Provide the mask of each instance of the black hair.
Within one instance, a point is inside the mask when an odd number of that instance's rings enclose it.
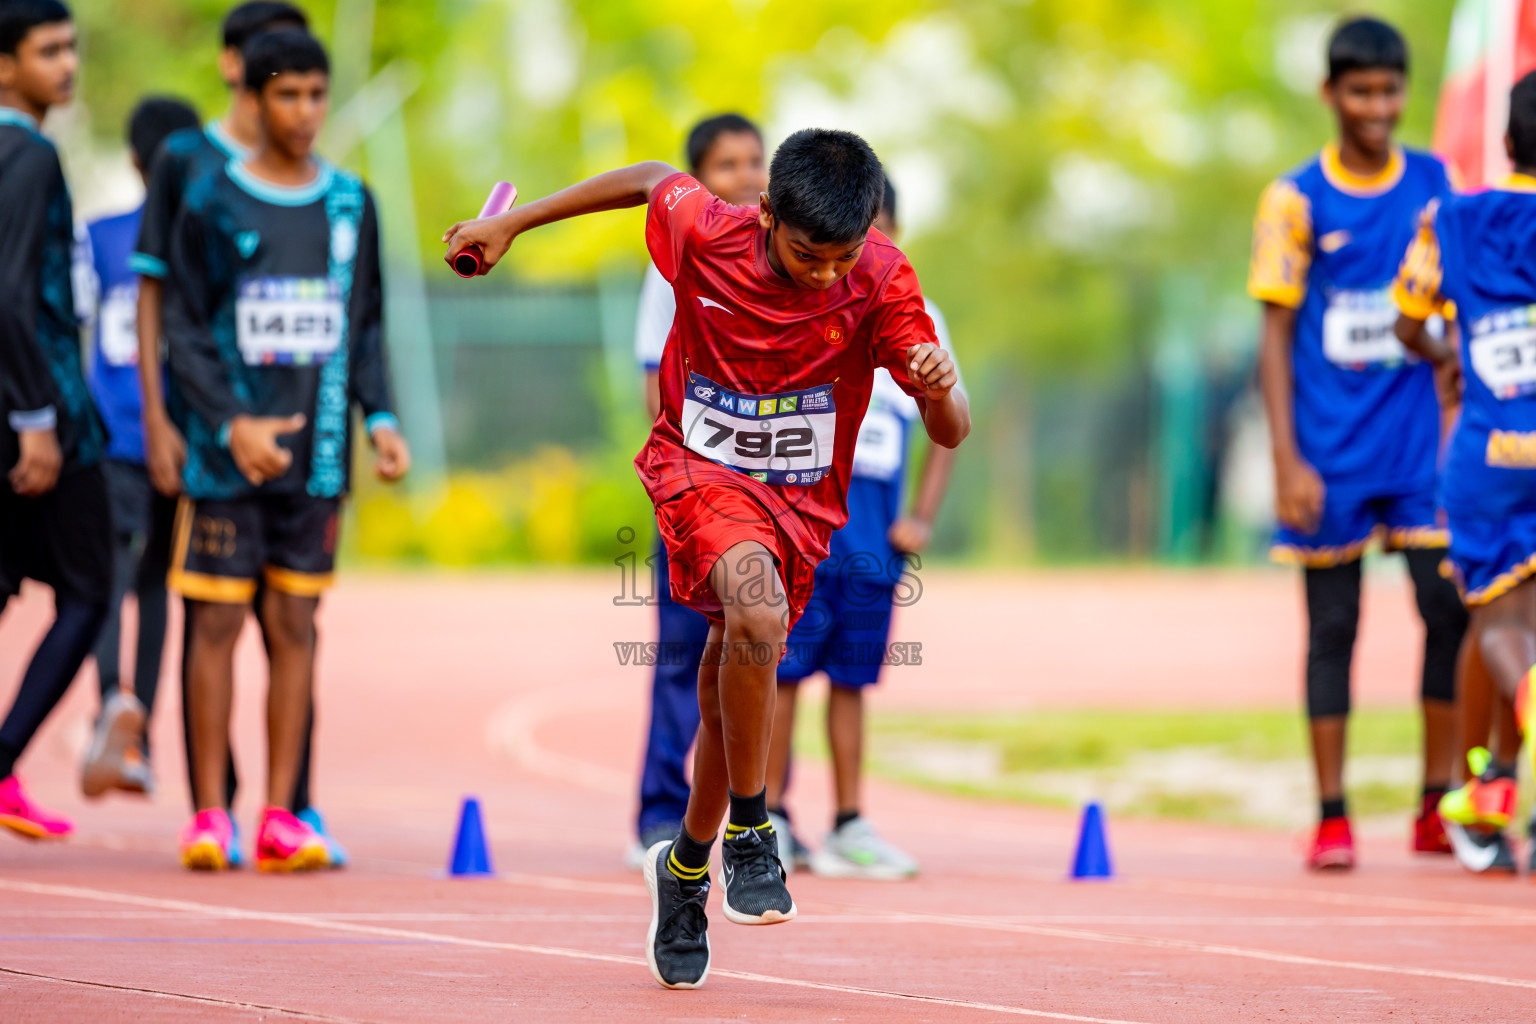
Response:
[[[820,244],[857,240],[865,235],[880,211],[885,185],[884,171],[876,154],[862,138],[851,132],[821,129],[803,129],[790,135],[777,149],[770,166],[768,201],[776,220],[805,230],[813,243]]]
[[[896,188],[887,174],[884,178],[884,190],[881,205],[882,212],[895,224],[898,220],[898,194]]]
[[[1524,170],[1536,169],[1536,70],[1528,73],[1518,81],[1511,91],[1508,132],[1512,142],[1514,163]]]
[[[243,57],[245,66],[244,85],[249,91],[259,94],[266,83],[275,76],[287,72],[307,73],[317,71],[329,74],[328,57],[322,44],[306,31],[298,29],[283,29],[257,35],[245,48]]]
[[[127,136],[131,149],[141,168],[148,169],[159,146],[168,135],[184,128],[196,127],[201,123],[198,114],[188,103],[176,98],[153,96],[142,99],[129,116]]]
[[[688,136],[685,149],[687,161],[691,172],[697,174],[709,152],[720,136],[728,134],[751,134],[761,140],[761,132],[753,122],[741,115],[734,113],[724,113],[701,121],[692,128]]]
[[[0,54],[15,55],[21,43],[32,30],[41,25],[72,21],[70,10],[59,0],[0,0]]]
[[[1345,73],[1356,70],[1383,69],[1397,71],[1406,75],[1409,67],[1409,57],[1407,43],[1397,29],[1385,22],[1371,17],[1358,17],[1344,21],[1336,28],[1329,41],[1327,51],[1329,82],[1335,82]]]
[[[232,8],[226,15],[222,23],[222,39],[224,47],[243,50],[251,39],[265,32],[281,28],[308,29],[309,21],[305,12],[293,4],[279,0],[249,0]]]

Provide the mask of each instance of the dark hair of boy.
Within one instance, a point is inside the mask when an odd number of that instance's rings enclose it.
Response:
[[[225,48],[243,49],[252,38],[262,33],[279,28],[308,29],[309,24],[307,15],[295,5],[279,0],[252,0],[232,8],[226,15],[222,24],[222,39]]]
[[[770,165],[768,199],[773,215],[779,222],[802,229],[814,245],[862,240],[879,213],[885,190],[885,175],[877,155],[862,138],[851,132],[821,129],[803,129],[790,135],[778,148]]]
[[[322,44],[306,31],[295,29],[285,29],[257,35],[246,47],[243,54],[246,89],[258,95],[266,83],[276,76],[285,73],[329,72],[328,57]]]
[[[881,205],[881,210],[889,221],[895,224],[898,220],[898,196],[896,188],[887,175],[884,180],[884,190]]]
[[[1337,82],[1341,76],[1351,71],[1382,69],[1397,71],[1407,75],[1409,59],[1406,41],[1394,27],[1378,19],[1367,17],[1360,17],[1345,21],[1336,28],[1330,39],[1327,50],[1329,82]]]
[[[1511,143],[1511,155],[1516,167],[1526,171],[1536,170],[1536,71],[1532,71],[1520,79],[1511,92],[1508,132]]]
[[[68,8],[58,0],[0,0],[0,53],[15,55],[20,44],[33,29],[41,25],[71,21],[72,16]]]
[[[687,139],[685,152],[691,174],[698,174],[711,148],[720,136],[728,134],[752,134],[761,141],[761,132],[753,122],[739,114],[725,113],[701,121],[692,128]]]
[[[181,129],[198,127],[201,123],[198,114],[189,104],[176,98],[151,96],[141,100],[133,110],[128,121],[127,138],[135,159],[141,168],[149,168],[160,145],[167,136]]]

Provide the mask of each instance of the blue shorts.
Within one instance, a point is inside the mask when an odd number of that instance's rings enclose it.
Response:
[[[823,670],[835,686],[858,688],[876,683],[885,657],[894,600],[894,585],[856,575],[851,577],[835,572],[817,572],[813,595],[787,639],[785,655],[778,667],[779,682],[795,682]]]
[[[1312,568],[1326,568],[1358,560],[1374,536],[1382,535],[1384,550],[1394,551],[1412,548],[1443,548],[1449,541],[1447,531],[1439,525],[1433,487],[1403,495],[1359,497],[1331,492],[1327,494],[1320,523],[1313,534],[1304,534],[1284,526],[1277,527],[1271,547],[1271,556],[1275,561]]]
[[[1506,593],[1536,574],[1536,512],[1513,512],[1494,516],[1452,512],[1447,510],[1450,539],[1448,559],[1453,576],[1469,608],[1484,605]]]

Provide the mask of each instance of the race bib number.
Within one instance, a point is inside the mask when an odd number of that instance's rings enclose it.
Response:
[[[689,374],[682,410],[682,429],[686,446],[702,457],[745,473],[762,482],[778,485],[803,486],[818,483],[832,467],[835,438],[836,416],[832,384],[805,390],[771,395],[751,395],[729,390],[697,374]]]
[[[240,283],[236,305],[238,347],[246,365],[299,365],[324,363],[340,344],[343,324],[343,311],[338,283],[328,278],[289,278],[263,277],[245,279]]]
[[[1520,307],[1496,312],[1481,318],[1472,325],[1469,352],[1473,371],[1497,398],[1504,400],[1536,393],[1536,307]]]
[[[100,307],[98,325],[98,338],[101,357],[107,365],[115,367],[135,366],[138,362],[138,345],[136,329],[137,284],[118,284],[108,291]]]
[[[905,454],[905,433],[903,419],[877,397],[871,402],[859,430],[853,461],[852,472],[857,476],[887,481],[895,479],[901,471]]]
[[[1336,365],[1357,369],[1378,364],[1400,363],[1406,360],[1408,354],[1396,337],[1393,329],[1398,315],[1389,290],[1384,289],[1376,291],[1339,291],[1331,297],[1323,318],[1323,349],[1325,357]]]

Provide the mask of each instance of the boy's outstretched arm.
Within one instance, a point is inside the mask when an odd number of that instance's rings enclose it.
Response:
[[[540,199],[492,217],[461,222],[449,229],[442,237],[447,246],[446,260],[451,264],[456,255],[472,244],[481,247],[485,268],[490,269],[502,258],[520,233],[550,223],[586,214],[645,205],[655,188],[677,170],[661,161],[647,161],[595,176]]]
[[[967,397],[963,392],[954,390],[959,378],[952,357],[942,347],[925,341],[909,349],[906,356],[909,380],[925,392],[917,401],[927,433],[934,443],[945,448],[955,448],[967,437],[972,426]]]

